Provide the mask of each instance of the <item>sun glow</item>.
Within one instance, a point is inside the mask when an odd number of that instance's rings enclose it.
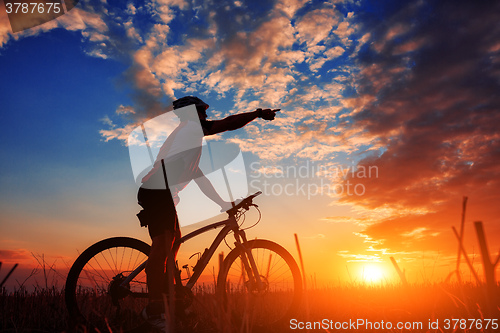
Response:
[[[384,278],[384,273],[383,269],[379,266],[375,264],[367,264],[369,265],[364,265],[362,268],[362,276],[363,282],[368,283],[377,283],[381,282]]]

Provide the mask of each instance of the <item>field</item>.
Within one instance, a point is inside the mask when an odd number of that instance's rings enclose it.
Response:
[[[273,328],[272,332],[474,332],[500,332],[500,289],[494,274],[494,268],[499,260],[493,263],[483,259],[483,265],[490,265],[492,269],[486,284],[474,273],[475,278],[468,281],[432,283],[410,284],[393,261],[395,268],[400,274],[401,282],[382,281],[374,283],[351,282],[320,286],[308,279],[308,289],[304,291],[300,305],[293,317],[287,319],[281,326]],[[0,288],[0,332],[68,332],[73,330],[65,304],[61,280],[65,280],[65,275],[46,263],[43,257],[36,257],[40,267],[37,274],[43,273],[43,284],[37,283],[28,290],[22,282],[15,290]],[[235,332],[246,333],[252,331],[249,325],[229,323],[231,316],[222,309],[214,294],[213,283],[194,286],[196,297],[191,308],[194,312],[186,332],[227,333]],[[272,289],[264,296],[262,321],[266,323],[272,312],[279,311],[281,302],[286,300],[287,294]],[[103,295],[107,300],[107,282],[103,281],[104,288],[88,288],[86,293],[78,292],[76,297],[89,304]],[[108,322],[109,305],[97,310],[94,305],[87,307],[106,319],[106,323],[100,332],[116,332],[120,329],[109,329]],[[229,300],[229,310],[245,309],[245,302],[239,293]],[[130,306],[141,308],[145,305],[134,298]],[[236,274],[231,275],[236,282],[241,275],[236,268]],[[247,319],[254,314],[243,312],[243,317]],[[269,270],[271,259],[269,259],[267,272],[272,275]],[[264,333],[261,328],[252,332]],[[255,260],[266,264],[267,260]],[[196,322],[195,330],[191,327]]]
[[[500,332],[497,326],[499,317],[498,297],[495,305],[489,306],[487,294],[483,288],[473,285],[443,284],[411,285],[405,288],[401,285],[369,286],[365,285],[345,284],[347,285],[324,288],[317,288],[307,291],[296,317],[287,322],[279,331],[283,332],[306,331],[308,327],[314,332],[442,332]],[[32,293],[22,289],[9,292],[4,289],[0,292],[0,332],[68,332],[68,317],[64,302],[64,294],[60,289],[54,288],[37,287]],[[204,317],[196,332],[241,331],[236,328],[224,326],[224,320],[215,312],[213,304],[214,298],[206,295],[200,301],[206,305],[206,309],[212,309]],[[398,329],[398,323],[402,328]]]

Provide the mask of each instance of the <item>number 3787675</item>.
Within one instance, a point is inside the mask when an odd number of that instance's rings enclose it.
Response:
[[[48,2],[42,3],[44,2],[29,3],[25,2],[13,3],[5,3],[6,8],[6,12],[9,14],[13,13],[34,14],[38,13],[39,14],[44,14],[53,13],[57,14],[61,12],[62,8],[60,2],[56,2],[52,3]]]
[[[455,331],[460,328],[464,330],[467,329],[475,331],[476,330],[491,330],[489,329],[495,330],[499,328],[498,319],[444,319],[444,330],[451,330]]]

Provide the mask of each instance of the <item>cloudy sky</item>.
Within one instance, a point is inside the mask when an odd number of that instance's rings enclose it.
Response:
[[[260,107],[282,108],[274,122],[254,121],[242,130],[221,134],[212,140],[238,144],[246,160],[250,191],[263,190],[259,203],[264,216],[260,224],[248,233],[253,237],[274,239],[295,254],[293,233],[299,234],[308,272],[325,281],[360,281],[359,269],[367,265],[379,265],[388,279],[394,276],[388,257],[395,257],[413,282],[443,279],[455,266],[457,244],[450,226],[460,226],[463,196],[469,196],[464,237],[469,254],[480,258],[472,221],[483,220],[494,258],[500,245],[499,209],[500,149],[500,94],[500,3],[485,1],[310,1],[296,0],[260,1],[187,1],[179,0],[123,1],[81,1],[74,9],[56,20],[13,34],[3,4],[0,8],[0,117],[3,128],[0,143],[0,259],[8,265],[18,262],[28,268],[34,256],[43,254],[47,261],[64,270],[85,247],[102,238],[123,235],[149,240],[146,229],[140,228],[134,215],[139,211],[126,141],[134,126],[165,112],[175,98],[193,94],[210,103],[209,118],[215,119]]]

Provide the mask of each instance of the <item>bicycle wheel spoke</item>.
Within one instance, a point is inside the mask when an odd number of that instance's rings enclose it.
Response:
[[[103,276],[89,261],[88,266],[89,266],[94,270],[95,274],[96,275],[100,277],[101,277],[102,280],[105,281],[109,279],[107,276],[106,272],[103,270],[100,264],[97,259],[98,258],[92,258],[97,264],[100,268],[100,271],[106,276]]]
[[[66,300],[70,314],[77,315],[88,324],[88,331],[100,331],[125,332],[144,324],[139,313],[148,301],[142,296],[147,294],[146,279],[144,271],[139,272],[128,284],[122,286],[122,281],[136,268],[136,264],[145,261],[150,247],[143,242],[129,238],[118,237],[105,240],[97,243],[82,253],[69,272],[66,287]],[[130,292],[140,292],[139,298],[130,297]]]
[[[269,259],[266,272],[265,276],[267,280],[268,279],[271,265],[272,254],[269,254]]]
[[[118,267],[118,271],[120,272],[124,271],[122,269],[123,265],[123,261],[126,250],[124,247],[123,250],[121,254],[120,261],[120,263]],[[118,251],[118,248],[117,249]]]
[[[301,292],[301,283],[300,272],[297,265],[289,253],[277,244],[262,240],[248,241],[248,246],[256,266],[257,272],[252,272],[251,276],[259,275],[261,284],[257,286],[256,281],[250,281],[249,274],[243,264],[243,255],[236,251],[230,253],[225,264],[224,270],[219,278],[219,291],[225,293],[225,304],[231,304],[229,309],[236,321],[237,327],[247,324],[255,328],[267,326],[272,326],[284,323],[286,318],[297,308]]]
[[[114,274],[112,275],[116,275],[116,269],[117,271],[116,265],[114,262],[114,258],[113,254],[112,254],[110,249],[107,250],[109,256],[112,263],[111,265],[107,257],[102,253],[101,252],[102,256],[106,262],[107,266],[111,271]],[[112,269],[114,268],[115,270]],[[115,249],[116,251],[116,248]]]
[[[139,263],[142,263],[143,261],[145,260],[142,260],[147,258],[147,255],[146,258],[141,258],[141,254],[142,253],[138,252],[136,253],[136,257],[133,264],[130,266],[134,268],[134,269],[139,266]],[[131,256],[132,258],[132,254],[131,252]],[[143,253],[142,255],[144,256]]]

